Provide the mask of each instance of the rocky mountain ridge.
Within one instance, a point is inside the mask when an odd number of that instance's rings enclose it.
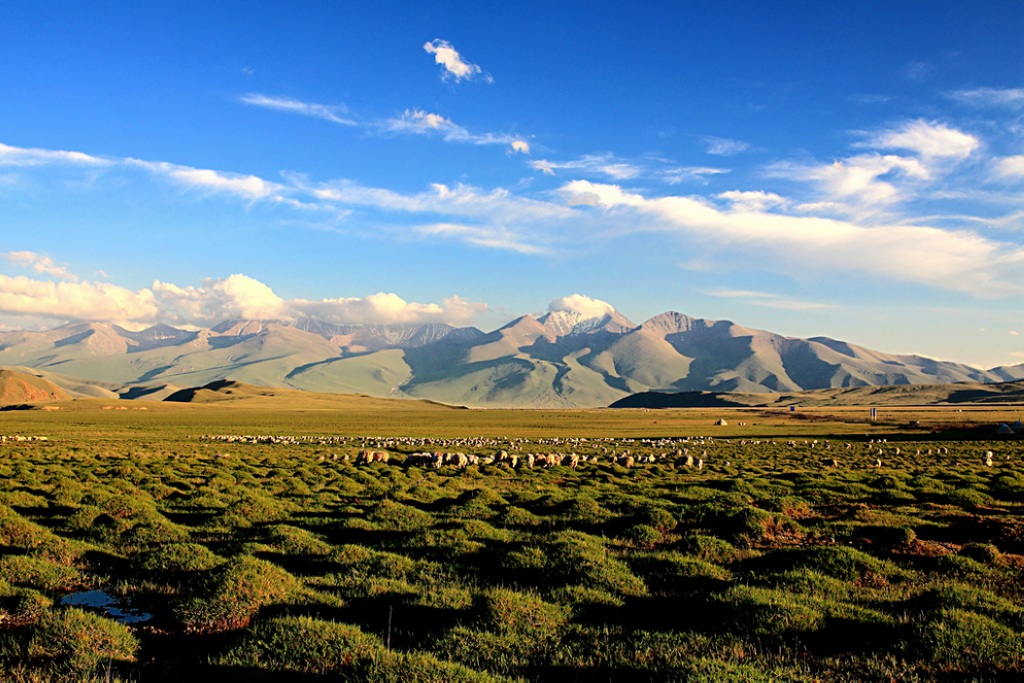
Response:
[[[201,386],[213,381],[229,379],[270,387],[285,387],[312,391],[422,398],[453,404],[486,407],[603,407],[632,394],[650,391],[785,392],[846,387],[1024,380],[1024,364],[984,369],[917,356],[888,354],[826,337],[802,339],[746,328],[731,322],[700,319],[669,311],[637,325],[613,309],[592,318],[573,311],[553,311],[540,316],[524,315],[491,332],[442,324],[344,325],[308,318],[288,323],[266,320],[229,320],[201,330],[184,330],[161,324],[136,332],[106,323],[73,323],[42,332],[0,332],[0,366],[29,368],[99,386],[104,390],[151,398],[167,394],[161,387]]]

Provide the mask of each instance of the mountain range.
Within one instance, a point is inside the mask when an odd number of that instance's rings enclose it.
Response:
[[[598,407],[640,392],[708,391],[758,393],[866,386],[998,382],[1024,379],[1024,364],[984,369],[912,355],[889,354],[824,337],[793,338],[724,321],[698,319],[668,311],[637,325],[612,309],[600,315],[590,317],[574,311],[554,311],[538,316],[524,315],[491,332],[442,324],[340,325],[308,317],[294,321],[232,320],[199,330],[186,330],[160,324],[137,332],[106,323],[73,323],[45,331],[0,332],[0,367],[31,369],[73,395],[132,398],[163,398],[180,389],[228,379],[269,387],[284,387],[309,391],[427,399],[455,405],[483,407]]]

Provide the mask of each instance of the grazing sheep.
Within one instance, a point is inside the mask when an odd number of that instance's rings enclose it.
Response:
[[[632,468],[635,462],[633,456],[627,455],[620,457],[616,460],[616,464],[617,464],[626,468]]]
[[[822,461],[822,465],[825,467],[836,468],[839,466],[838,460],[834,458],[824,458]]]

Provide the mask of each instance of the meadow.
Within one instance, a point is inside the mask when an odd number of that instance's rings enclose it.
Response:
[[[994,436],[994,425],[1016,420],[1019,407],[883,408],[872,422],[866,408],[558,411],[461,410],[425,403],[353,399],[292,404],[267,397],[213,404],[67,401],[54,410],[0,411],[0,539],[0,670],[11,681],[150,680],[463,680],[1018,680],[1024,655],[1024,520],[1024,440]],[[579,467],[484,464],[503,453],[525,459],[526,454],[580,455]],[[406,465],[409,455],[423,452],[466,453],[486,459],[466,467]],[[364,449],[387,451],[388,463],[355,464]],[[613,461],[629,455],[632,468]]]

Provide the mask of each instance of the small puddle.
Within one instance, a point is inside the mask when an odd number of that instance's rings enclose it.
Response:
[[[108,616],[123,624],[141,623],[151,619],[153,615],[130,607],[127,603],[127,599],[118,598],[100,590],[90,590],[70,594],[61,598],[60,604],[66,606],[77,606],[94,608],[101,610]]]

